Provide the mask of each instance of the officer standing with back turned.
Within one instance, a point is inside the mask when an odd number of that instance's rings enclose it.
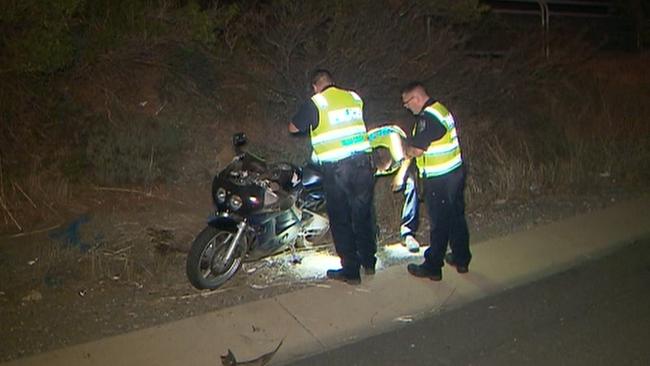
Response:
[[[356,285],[360,283],[360,267],[364,268],[366,274],[374,274],[376,261],[375,223],[373,209],[374,176],[370,156],[371,149],[363,116],[363,100],[353,91],[345,90],[335,86],[332,76],[327,70],[317,70],[312,74],[311,85],[314,95],[304,103],[289,124],[289,133],[309,133],[314,154],[321,164],[324,177],[323,184],[325,192],[329,219],[336,250],[341,260],[341,268],[326,271],[328,278]]]

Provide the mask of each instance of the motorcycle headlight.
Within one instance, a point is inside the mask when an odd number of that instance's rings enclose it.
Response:
[[[234,195],[230,197],[229,204],[232,209],[236,211],[242,207],[242,199],[238,195]]]
[[[223,188],[218,188],[215,196],[218,203],[224,203],[226,200],[226,190]]]
[[[254,196],[250,196],[249,199],[249,203],[250,201],[251,206],[255,207],[259,205],[260,203],[260,199],[258,197]]]

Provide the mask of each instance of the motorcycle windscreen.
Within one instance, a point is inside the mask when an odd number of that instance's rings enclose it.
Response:
[[[373,159],[376,169],[375,175],[379,176],[391,174],[398,170],[405,158],[405,144],[406,134],[398,125],[386,125],[372,129],[368,131],[368,136],[370,144],[373,150]]]

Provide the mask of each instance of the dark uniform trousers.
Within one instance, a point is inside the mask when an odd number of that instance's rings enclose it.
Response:
[[[430,246],[424,253],[425,265],[435,268],[442,268],[448,244],[450,245],[455,262],[461,265],[468,265],[471,259],[471,254],[469,248],[469,234],[465,214],[464,192],[465,184],[465,171],[463,165],[453,171],[441,176],[422,179],[427,208],[430,219]]]
[[[323,183],[327,202],[327,212],[329,217],[331,230],[337,253],[341,259],[341,263],[344,273],[351,276],[358,276],[360,267],[374,267],[376,262],[376,245],[375,224],[373,207],[374,177],[369,155],[364,153],[347,158],[334,163],[323,163],[323,170],[324,179]]]

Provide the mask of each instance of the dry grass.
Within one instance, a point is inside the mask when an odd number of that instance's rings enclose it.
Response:
[[[60,175],[46,172],[35,172],[29,176],[21,178],[13,178],[3,182],[0,193],[1,213],[3,218],[0,222],[0,233],[7,233],[13,235],[27,235],[38,232],[45,228],[50,228],[62,223],[64,213],[61,207],[69,204],[70,188],[68,180]]]
[[[506,199],[513,195],[522,196],[551,192],[596,188],[604,184],[631,185],[642,186],[648,179],[647,169],[650,165],[650,129],[646,121],[650,111],[644,100],[649,100],[650,95],[641,93],[631,96],[631,100],[621,101],[620,95],[630,95],[631,91],[622,85],[602,85],[595,90],[579,89],[581,97],[575,101],[566,90],[552,96],[545,123],[554,124],[556,133],[545,135],[541,139],[556,139],[562,141],[561,149],[547,150],[545,154],[536,153],[544,142],[531,137],[507,145],[497,136],[486,138],[467,128],[461,136],[466,157],[471,163],[472,170],[468,182],[469,201],[478,202],[500,198]]]

